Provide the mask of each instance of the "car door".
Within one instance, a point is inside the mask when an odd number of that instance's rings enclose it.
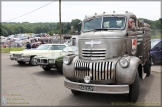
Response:
[[[162,41],[160,41],[153,49],[153,56],[156,63],[161,63],[162,59]]]

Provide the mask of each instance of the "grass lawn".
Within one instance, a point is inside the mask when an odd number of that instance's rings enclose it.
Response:
[[[157,35],[153,35],[152,34],[151,39],[158,39],[162,38],[162,34],[159,32],[157,33],[155,34]]]
[[[20,51],[24,50],[24,46],[23,48],[0,48],[0,52],[5,53],[9,53],[11,51]]]

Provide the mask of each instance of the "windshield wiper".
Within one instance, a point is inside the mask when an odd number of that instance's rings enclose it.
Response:
[[[100,31],[105,30],[103,31],[108,31],[108,29],[104,28],[96,28],[98,29],[94,29],[94,31]]]
[[[105,30],[103,31],[108,31],[108,29],[104,28],[98,28],[93,30],[94,32],[99,31]]]
[[[85,31],[86,32],[90,32],[92,31],[97,32],[95,31],[100,31],[105,30],[103,31],[108,31],[108,29],[104,28],[96,28],[98,29],[93,29]]]

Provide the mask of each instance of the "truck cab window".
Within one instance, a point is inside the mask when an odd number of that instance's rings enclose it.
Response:
[[[104,17],[89,19],[88,21],[86,20],[84,21],[83,32],[89,31],[97,29],[123,29],[125,26],[125,16],[112,16],[114,17],[110,16],[104,16]]]
[[[135,25],[136,21],[135,18],[129,18],[128,23],[128,36],[133,36],[137,34],[136,31],[137,31],[136,28],[136,23]]]

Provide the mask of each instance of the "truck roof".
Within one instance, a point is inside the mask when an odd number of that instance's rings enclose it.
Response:
[[[93,15],[89,16],[85,16],[84,21],[86,19],[90,19],[95,17],[106,16],[119,15],[123,15],[127,17],[131,16],[132,15],[136,15],[134,13],[126,11],[121,11],[119,12],[114,11],[110,12],[106,12],[100,13],[96,13]]]

